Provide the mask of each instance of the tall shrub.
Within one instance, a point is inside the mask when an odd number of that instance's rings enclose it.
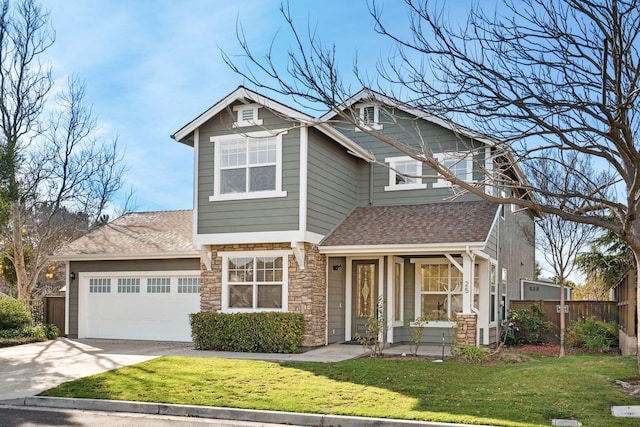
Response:
[[[10,297],[0,298],[0,330],[5,330],[14,329],[26,326],[34,322],[29,308],[23,300],[17,299]]]
[[[543,321],[544,311],[540,305],[535,304],[528,308],[523,308],[510,310],[503,329],[503,342],[508,345],[531,344],[536,344],[546,341],[551,329],[551,323]]]

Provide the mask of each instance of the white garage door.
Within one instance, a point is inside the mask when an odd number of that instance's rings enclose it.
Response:
[[[188,315],[199,311],[200,293],[200,271],[165,271],[161,272],[79,273],[78,338],[130,339],[137,340],[182,341],[192,341]]]

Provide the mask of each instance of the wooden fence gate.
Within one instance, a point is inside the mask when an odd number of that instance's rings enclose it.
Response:
[[[44,305],[44,323],[53,324],[58,328],[60,336],[63,336],[65,332],[65,321],[66,317],[65,308],[65,297],[46,297]]]
[[[593,317],[597,320],[619,324],[619,314],[617,302],[613,301],[581,301],[571,300],[565,302],[565,322],[567,328],[573,325],[576,321],[587,319]],[[528,308],[535,304],[541,306],[544,312],[543,321],[550,321],[553,325],[553,333],[558,335],[560,328],[560,301],[510,300],[510,309]]]

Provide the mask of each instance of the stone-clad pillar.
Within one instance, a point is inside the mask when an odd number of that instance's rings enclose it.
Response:
[[[476,313],[470,314],[457,313],[456,318],[457,323],[456,332],[456,338],[455,343],[456,347],[461,348],[467,346],[476,346],[477,322],[477,317]]]

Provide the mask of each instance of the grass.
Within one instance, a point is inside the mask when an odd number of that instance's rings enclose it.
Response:
[[[639,420],[613,418],[610,414],[610,405],[640,405],[640,398],[627,396],[614,388],[614,380],[637,377],[637,366],[635,357],[618,357],[606,355],[576,355],[563,358],[536,356],[531,362],[490,365],[465,364],[453,362],[435,363],[424,360],[387,360],[365,358],[336,363],[280,363],[212,358],[166,357],[63,384],[42,394],[49,396],[126,400],[284,411],[364,416],[461,423],[487,424],[501,426],[550,426],[552,418],[575,418],[586,426],[636,426]]]

